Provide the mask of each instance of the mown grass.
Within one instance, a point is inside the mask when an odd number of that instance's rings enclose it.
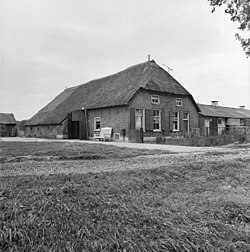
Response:
[[[250,251],[250,169],[249,160],[238,159],[234,161],[210,161],[188,162],[184,165],[170,166],[162,166],[157,169],[91,174],[81,174],[38,176],[0,177],[0,251]]]
[[[128,158],[135,157],[141,155],[147,155],[168,153],[167,151],[138,149],[120,148],[111,145],[95,144],[80,143],[64,142],[60,141],[56,142],[6,142],[2,141],[0,144],[0,163],[7,162],[18,162],[30,160],[35,160],[39,161],[48,160],[82,160],[105,159],[124,158]]]

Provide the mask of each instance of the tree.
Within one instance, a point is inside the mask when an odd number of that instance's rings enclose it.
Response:
[[[248,0],[208,0],[210,4],[212,7],[212,12],[214,12],[216,7],[219,6],[225,6],[225,13],[230,14],[231,18],[231,21],[239,23],[238,29],[242,31],[247,33],[247,37],[242,36],[238,33],[235,34],[236,39],[240,41],[242,48],[248,58],[250,55],[250,1]]]

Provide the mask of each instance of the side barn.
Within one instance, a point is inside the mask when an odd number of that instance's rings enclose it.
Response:
[[[26,122],[26,137],[33,137],[61,138],[84,139],[89,139],[93,138],[100,133],[100,129],[104,127],[111,127],[113,131],[113,139],[117,140],[134,141],[139,141],[139,136],[143,132],[144,137],[183,135],[189,134],[194,128],[198,128],[198,113],[200,110],[190,93],[176,80],[153,60],[132,66],[115,74],[99,79],[91,81],[85,84],[66,89],[52,101],[29,120]]]
[[[244,106],[237,108],[218,106],[218,101],[213,101],[211,105],[198,104],[201,111],[199,114],[199,126],[202,135],[211,136],[217,135],[221,135],[225,133],[235,132],[236,130],[241,131],[247,128],[250,128],[250,110],[245,109]]]
[[[13,114],[11,113],[0,113],[0,137],[8,137],[15,136],[15,127],[17,123],[17,122]]]

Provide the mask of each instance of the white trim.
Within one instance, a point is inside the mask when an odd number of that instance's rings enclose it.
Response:
[[[154,116],[153,114],[153,128],[154,126],[154,118],[159,118],[159,129],[153,129],[153,132],[161,132],[161,110],[157,109],[159,110],[155,109],[153,111],[154,114],[154,111],[159,111],[159,116]]]
[[[101,117],[94,117],[94,131],[100,131],[101,129]],[[96,123],[99,119],[100,123],[100,127],[98,130],[96,127]]]
[[[173,118],[178,118],[177,119],[177,129],[174,129],[174,119],[172,121],[172,125],[174,133],[175,132],[180,131],[180,115],[179,111],[175,111],[171,113],[177,113],[177,117],[173,117],[175,116],[172,114]]]
[[[142,110],[142,127],[144,132],[145,130],[145,109],[143,108],[135,108],[135,129],[140,129],[136,127],[136,110]]]
[[[160,104],[160,96],[158,95],[151,95],[151,103],[154,104]],[[157,100],[158,101],[153,101],[154,99],[155,97]]]
[[[189,126],[190,123],[190,119],[189,121],[190,115],[190,113],[189,112],[183,112],[183,115],[186,113],[187,114],[187,118],[184,118],[184,115],[183,117],[183,121],[187,121],[188,125],[188,132],[187,133],[191,132],[190,131],[190,124]],[[184,126],[183,125],[183,127],[184,127]]]
[[[176,106],[177,106],[181,107],[183,103],[182,100],[182,98],[178,98],[174,99],[176,100]]]

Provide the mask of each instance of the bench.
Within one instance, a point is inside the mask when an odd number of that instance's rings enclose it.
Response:
[[[100,141],[106,141],[106,140],[110,141],[112,136],[112,128],[110,127],[104,127],[106,128],[101,128],[100,133],[96,134],[94,134],[94,139],[98,139]]]

